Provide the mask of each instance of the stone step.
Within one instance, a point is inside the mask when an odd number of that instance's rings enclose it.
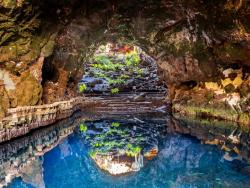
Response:
[[[103,114],[108,115],[106,114],[111,115],[126,115],[139,114],[143,114],[147,113],[158,112],[153,110],[136,111],[108,111],[102,110],[104,111],[100,110],[100,112],[98,109],[98,112],[99,114]]]
[[[157,110],[156,109],[162,105],[165,98],[165,93],[161,92],[141,92],[137,93],[129,92],[123,92],[115,95],[92,94],[87,95],[86,99],[94,101],[97,105],[90,109],[92,110],[92,111],[100,113],[109,114],[123,114],[144,113],[157,112]],[[142,95],[143,93],[143,97],[141,97]]]
[[[93,109],[105,109],[120,110],[125,110],[123,109],[128,110],[135,110],[133,109],[137,110],[150,109],[156,109],[153,107],[139,107],[141,106],[135,107],[129,107],[123,106],[125,107],[120,106],[114,107],[98,106],[100,107],[96,107]]]
[[[94,100],[102,100],[109,101],[107,100],[116,101],[122,101],[127,102],[125,101],[132,102],[142,102],[139,100],[134,100],[134,99],[136,96],[132,98],[130,97],[121,96],[119,97],[114,98],[116,97],[111,98],[113,97],[88,97],[92,99],[92,100],[96,99]],[[151,97],[146,96],[143,100],[145,101],[158,100],[163,100],[166,98],[164,97],[160,97],[162,96],[156,97]]]
[[[143,105],[152,104],[151,100],[150,102],[146,101],[140,102],[128,102],[124,101],[126,102],[116,101],[108,100],[110,101],[103,101],[103,103],[108,104],[113,104],[124,105],[122,104],[127,105]]]
[[[121,92],[123,93],[114,94],[116,95],[104,94],[93,93],[89,94],[85,94],[85,96],[93,96],[91,97],[98,96],[112,97],[131,96],[137,96],[143,93],[144,94],[147,96],[151,96],[149,95],[156,96],[164,96],[166,95],[165,92],[138,92],[140,93],[136,92]]]

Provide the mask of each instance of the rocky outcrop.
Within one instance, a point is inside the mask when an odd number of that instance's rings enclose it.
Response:
[[[1,20],[2,36],[0,45],[1,59],[1,68],[0,77],[3,83],[0,87],[1,115],[3,116],[8,108],[25,105],[35,105],[63,100],[76,96],[77,82],[82,77],[84,62],[88,60],[88,56],[92,54],[100,43],[108,42],[128,44],[135,44],[156,59],[159,67],[159,74],[168,87],[169,91],[167,98],[173,105],[174,112],[188,115],[192,106],[193,114],[197,114],[201,111],[209,111],[209,116],[231,120],[249,124],[249,66],[249,30],[250,8],[248,0],[212,1],[145,1],[140,0],[134,1],[128,0],[122,1],[56,1],[58,0],[37,2],[1,0]],[[233,114],[235,119],[223,114]],[[221,111],[221,114],[214,113],[215,109]]]
[[[230,68],[223,71],[223,77],[217,81],[211,82],[201,82],[197,85],[191,89],[185,90],[179,89],[175,90],[175,95],[173,109],[174,112],[184,115],[200,117],[207,118],[212,118],[222,120],[227,120],[242,123],[240,124],[250,125],[249,93],[250,89],[249,84],[249,75],[244,75],[244,69],[234,69]]]
[[[37,105],[42,103],[42,69],[45,58],[51,55],[54,46],[50,47],[53,40],[53,36],[50,32],[46,30],[46,25],[43,29],[39,30],[40,22],[39,16],[40,12],[38,7],[26,1],[14,1],[4,0],[0,2],[1,20],[0,26],[1,30],[0,51],[1,55],[0,62],[0,73],[1,87],[3,87],[0,101],[3,100],[0,104],[1,114],[0,112],[2,118],[5,114],[6,110],[10,107],[14,107],[28,105]]]
[[[165,48],[159,56],[158,63],[163,72],[164,78],[169,88],[168,99],[172,101],[174,112],[184,115],[199,115],[217,118],[226,120],[230,120],[250,125],[249,108],[249,87],[248,83],[249,77],[249,24],[245,21],[249,16],[249,4],[245,1],[238,1],[234,2],[237,6],[228,6],[233,3],[231,1],[217,3],[213,2],[207,3],[205,1],[201,3],[197,2],[191,6],[183,4],[178,5],[185,8],[186,14],[179,14],[179,21],[176,16],[173,22],[168,25],[162,33],[158,33],[160,45]],[[171,3],[166,6],[172,7]],[[180,12],[180,10],[175,11]]]

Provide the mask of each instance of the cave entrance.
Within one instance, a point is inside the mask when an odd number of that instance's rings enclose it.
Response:
[[[158,73],[156,61],[151,57],[144,52],[140,47],[125,44],[111,43],[107,43],[98,46],[85,65],[85,73],[83,77],[80,81],[78,86],[81,93],[105,93],[116,94],[122,92],[164,92],[166,89],[158,77]]]

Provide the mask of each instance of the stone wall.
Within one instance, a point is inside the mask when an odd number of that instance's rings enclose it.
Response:
[[[74,98],[68,101],[56,102],[52,104],[43,105],[35,106],[28,106],[8,109],[7,116],[0,121],[0,142],[8,141],[8,140],[24,135],[28,133],[32,130],[41,127],[51,124],[59,120],[66,118],[70,116],[77,110],[83,108],[85,103],[84,98],[78,97],[79,98]]]

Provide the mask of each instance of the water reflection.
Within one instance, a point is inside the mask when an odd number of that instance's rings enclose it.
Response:
[[[115,117],[81,123],[80,128],[80,132],[81,136],[90,149],[89,153],[91,157],[96,163],[98,167],[108,172],[113,175],[120,175],[140,170],[148,160],[152,160],[158,153],[159,141],[163,138],[166,133],[167,117],[159,114],[157,118],[148,116],[148,113],[147,116],[133,117],[135,116],[119,117]]]
[[[167,116],[156,116],[154,113],[153,117],[149,115],[145,116],[139,116],[107,117],[91,121],[85,121],[90,118],[85,118],[78,116],[65,120],[47,128],[35,131],[31,135],[0,145],[0,182],[2,186],[9,183],[9,187],[37,187],[41,188],[46,187],[79,187],[193,187],[247,187],[250,183],[250,178],[249,174],[250,168],[244,161],[235,160],[228,161],[224,154],[229,153],[231,158],[236,155],[233,148],[237,147],[246,160],[249,155],[248,134],[247,130],[236,130],[237,134],[241,131],[240,141],[245,143],[233,144],[228,137],[236,127],[234,126],[226,126],[226,128],[215,124],[210,125],[199,122],[184,120],[178,121]],[[108,132],[110,127],[123,130],[127,130],[128,135],[121,139],[126,145],[136,143],[142,148],[142,153],[146,152],[150,149],[152,145],[158,147],[158,152],[157,157],[150,161],[138,172],[128,175],[120,177],[113,177],[105,173],[99,169],[89,155],[89,153],[94,147],[90,144],[95,142],[100,132],[104,133]],[[225,151],[219,150],[217,146],[208,145],[204,145],[198,140],[188,135],[194,136],[202,140],[202,143],[211,142],[218,138],[219,147],[223,147],[230,149]],[[85,123],[88,128],[84,133],[79,131],[81,123]],[[116,139],[119,146],[119,140],[116,134],[108,140]],[[111,124],[118,121],[121,125],[115,124]],[[98,116],[94,116],[93,119],[97,119]],[[88,135],[91,139],[85,139]],[[103,147],[96,147],[100,149]]]
[[[59,144],[62,139],[73,133],[73,131],[77,125],[77,123],[79,120],[79,116],[74,116],[71,118],[67,119],[47,128],[34,131],[33,133],[26,136],[7,143],[1,144],[0,147],[0,187],[6,185],[10,182],[16,177],[21,177],[23,181],[28,183],[36,187],[45,187],[43,179],[43,172],[44,170],[42,166],[43,162],[43,155],[48,152]]]
[[[250,164],[250,139],[249,135],[250,131],[250,126],[245,126],[241,127],[240,125],[231,123],[227,123],[222,121],[213,121],[205,120],[201,121],[196,119],[171,118],[171,123],[168,124],[168,133],[177,133],[191,135],[201,140],[201,143],[207,144],[216,145],[220,148],[226,152],[224,156],[227,160],[239,159],[243,158],[245,160]]]

